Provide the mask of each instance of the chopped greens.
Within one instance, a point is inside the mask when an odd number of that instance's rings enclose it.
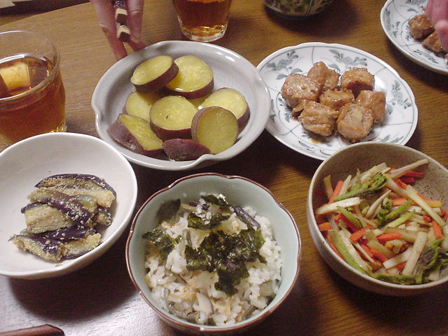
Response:
[[[210,230],[219,225],[230,217],[230,215],[224,215],[219,213],[211,215],[212,216],[208,219],[209,218],[203,218],[194,213],[190,213],[188,216],[188,227],[189,227],[202,230]]]
[[[165,260],[174,247],[174,242],[170,237],[169,235],[163,232],[164,231],[157,227],[156,228],[143,234],[143,238],[148,239],[155,247],[159,252],[161,257],[161,258]]]
[[[205,238],[200,247],[196,250],[187,245],[185,252],[188,270],[205,270],[209,272],[218,271],[219,280],[214,287],[232,296],[236,291],[235,286],[239,283],[241,278],[249,276],[245,262],[254,262],[258,259],[261,262],[265,262],[264,258],[259,254],[259,250],[264,243],[264,240],[259,230],[244,230],[239,233],[229,235],[221,231],[213,232]]]
[[[239,284],[241,279],[249,276],[247,263],[258,261],[266,263],[265,259],[258,252],[265,242],[258,222],[240,206],[231,207],[223,195],[202,195],[199,202],[189,202],[189,210],[184,209],[179,199],[163,203],[157,214],[157,220],[159,224],[165,221],[169,222],[174,218],[185,216],[188,223],[186,227],[203,231],[209,230],[210,232],[203,240],[199,246],[193,247],[189,233],[184,240],[185,246],[185,257],[188,271],[199,270],[211,272],[217,271],[219,281],[214,285],[216,289],[233,296],[236,292],[235,286]],[[148,239],[159,252],[162,259],[165,261],[178,242],[173,239],[159,226],[144,234],[143,238]],[[242,223],[247,224],[247,229],[242,229],[238,232],[229,234],[219,229],[220,225],[231,217],[233,212]]]
[[[180,199],[169,201],[162,203],[156,215],[158,223],[159,224],[165,220],[167,220],[171,218],[179,211],[181,203]]]

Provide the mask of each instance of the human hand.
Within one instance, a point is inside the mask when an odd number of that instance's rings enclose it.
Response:
[[[128,54],[123,42],[117,37],[117,24],[115,18],[115,10],[113,2],[110,0],[89,0],[94,5],[100,26],[104,33],[117,60],[121,59]],[[134,51],[139,50],[145,47],[145,45],[141,40],[141,32],[143,9],[143,0],[127,0],[126,4],[128,16],[127,17],[127,25],[130,31],[130,37],[127,43]]]
[[[426,8],[426,13],[429,19],[438,33],[442,46],[445,51],[448,51],[448,0],[428,0]]]

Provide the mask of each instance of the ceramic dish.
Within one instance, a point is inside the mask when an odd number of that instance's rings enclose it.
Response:
[[[288,296],[297,281],[300,269],[301,253],[302,248],[300,235],[294,219],[288,211],[274,196],[269,190],[257,183],[246,178],[237,176],[228,176],[212,173],[189,175],[182,178],[151,196],[139,210],[133,220],[126,247],[126,259],[130,276],[139,293],[152,309],[168,324],[180,330],[192,333],[219,334],[229,335],[236,332],[240,332],[259,323],[276,310]],[[267,218],[271,222],[274,238],[281,249],[282,266],[281,275],[282,279],[277,293],[272,301],[259,313],[245,320],[231,325],[221,326],[204,326],[189,322],[170,313],[159,305],[145,281],[145,247],[148,241],[141,236],[157,225],[156,215],[162,203],[178,199],[184,202],[198,199],[202,193],[224,194],[229,203],[243,207],[249,206],[259,215]]]
[[[442,74],[448,74],[448,65],[444,57],[439,56],[422,46],[421,42],[415,40],[410,34],[408,23],[411,18],[424,12],[424,8],[426,5],[427,0],[417,0],[413,1],[403,0],[388,0],[383,7],[381,13],[381,24],[385,33],[389,39],[406,57],[425,68],[429,69]]]
[[[395,284],[373,278],[356,270],[341,258],[330,246],[318,228],[315,216],[315,210],[327,201],[324,190],[323,179],[330,175],[333,184],[340,179],[344,179],[358,169],[363,171],[383,162],[389,166],[400,167],[426,158],[429,164],[418,168],[425,173],[424,178],[418,180],[413,184],[415,188],[431,199],[441,200],[444,207],[448,206],[448,170],[435,160],[425,154],[407,146],[387,143],[359,143],[342,150],[323,162],[316,171],[312,179],[308,193],[307,202],[307,215],[308,227],[315,245],[321,256],[334,271],[353,284],[368,291],[380,294],[394,296],[411,296],[435,291],[442,287],[447,289],[448,281],[448,276],[442,277],[436,281],[418,285],[409,285]]]
[[[338,44],[312,43],[305,43],[295,46],[287,47],[279,50],[270,55],[259,64],[258,68],[270,91],[272,102],[271,114],[266,129],[281,143],[300,153],[316,159],[323,160],[343,148],[349,146],[348,142],[339,136],[331,136],[323,140],[318,140],[302,127],[299,121],[291,119],[290,109],[285,103],[280,91],[286,77],[292,73],[302,73],[306,74],[315,62],[322,61],[330,68],[342,73],[347,69],[354,67],[364,67],[375,76],[375,91],[384,91],[386,95],[387,112],[383,125],[374,127],[370,133],[362,142],[371,141],[406,144],[416,129],[418,117],[418,112],[413,93],[407,83],[400,77],[396,71],[383,61],[368,53],[352,47]]]
[[[137,196],[137,182],[133,169],[129,163],[119,152],[103,141],[95,137],[80,134],[66,133],[50,133],[29,138],[9,147],[0,154],[0,211],[2,218],[0,229],[0,274],[14,278],[37,279],[60,276],[81,268],[92,262],[106,252],[125,230],[132,216]],[[92,174],[104,179],[117,192],[117,199],[111,210],[114,222],[103,232],[100,245],[93,250],[75,259],[64,260],[56,263],[43,260],[27,252],[21,252],[9,239],[14,235],[26,228],[25,217],[20,211],[28,202],[27,196],[40,180],[51,175],[64,173]]]
[[[204,166],[231,158],[241,153],[255,141],[264,129],[269,115],[269,94],[266,87],[257,70],[251,63],[241,56],[234,52],[216,45],[189,41],[167,41],[158,43],[130,55],[116,63],[106,72],[97,85],[92,98],[92,105],[96,115],[96,127],[100,137],[119,151],[130,161],[142,166],[162,170],[186,170]],[[215,155],[204,155],[193,161],[172,161],[156,159],[137,154],[123,147],[111,139],[106,130],[116,119],[119,114],[123,112],[123,108],[127,97],[134,89],[130,82],[130,78],[136,66],[146,59],[162,54],[171,56],[175,58],[185,55],[194,55],[203,59],[212,69],[214,73],[215,89],[226,87],[234,88],[244,95],[248,103],[251,113],[248,123],[233,146],[225,151]]]

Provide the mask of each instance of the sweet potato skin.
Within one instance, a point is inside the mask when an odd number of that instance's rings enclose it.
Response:
[[[155,158],[166,158],[162,147],[156,149],[150,150],[145,150],[124,124],[123,124],[118,117],[113,124],[107,129],[107,132],[112,139],[126,148],[136,153]]]
[[[163,148],[167,156],[171,159],[177,161],[184,161],[195,160],[205,154],[210,154],[210,150],[206,147],[190,139],[171,139],[163,142]]]

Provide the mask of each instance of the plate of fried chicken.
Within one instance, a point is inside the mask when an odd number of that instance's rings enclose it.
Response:
[[[389,39],[406,57],[427,69],[446,75],[448,74],[448,54],[442,49],[441,44],[436,31],[425,14],[425,7],[428,0],[416,0],[412,1],[404,0],[388,0],[383,7],[380,15],[382,28]]]
[[[374,141],[406,144],[416,129],[418,118],[418,111],[412,90],[393,68],[378,58],[364,51],[346,45],[311,42],[281,49],[268,56],[257,66],[269,90],[271,97],[271,112],[266,128],[278,141],[299,153],[320,160],[324,160],[339,150],[356,142]]]

